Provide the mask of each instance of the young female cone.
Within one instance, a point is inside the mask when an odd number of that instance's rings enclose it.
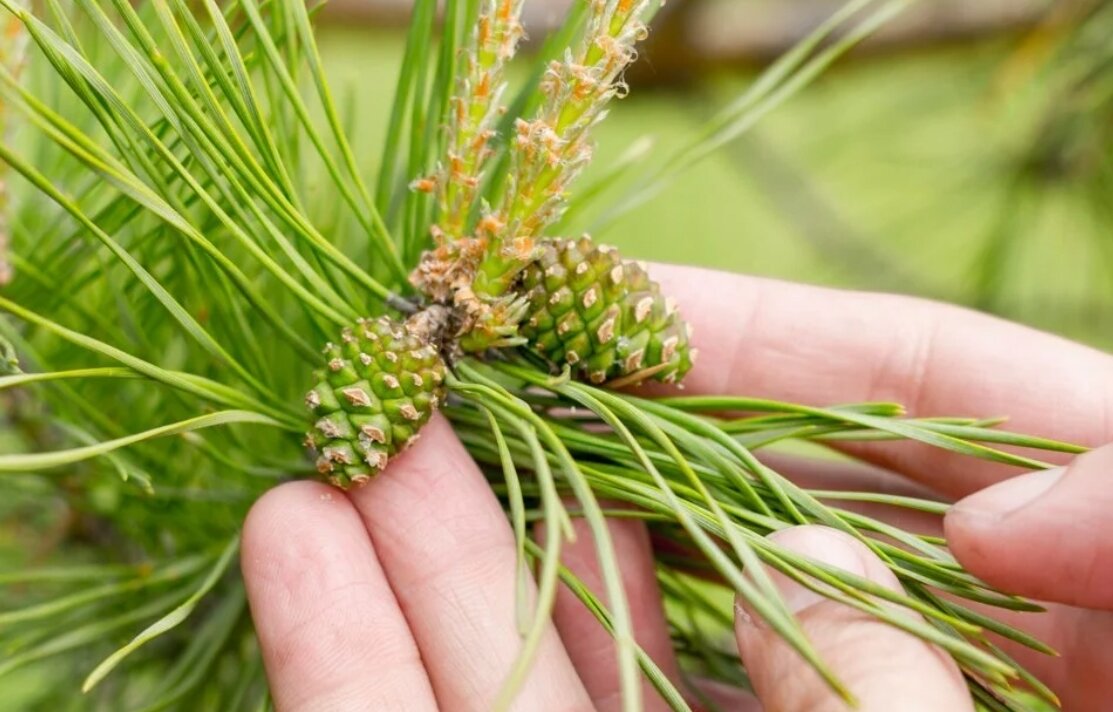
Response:
[[[316,373],[317,385],[306,395],[306,403],[315,419],[305,444],[317,453],[317,470],[333,484],[342,488],[364,484],[381,471],[390,458],[412,443],[420,430],[444,398],[445,364],[426,332],[414,318],[403,324],[386,317],[373,320],[360,320],[354,327],[343,330],[340,344],[330,343],[324,348],[328,366]]]
[[[555,364],[571,366],[573,372],[595,383],[638,378],[638,373],[667,383],[678,382],[690,368],[697,352],[689,347],[690,327],[680,316],[672,299],[662,296],[659,285],[650,279],[643,264],[622,260],[615,248],[595,244],[586,235],[577,240],[555,239],[543,241],[540,258],[525,267],[520,288],[529,298],[529,311],[520,331],[532,348]]]

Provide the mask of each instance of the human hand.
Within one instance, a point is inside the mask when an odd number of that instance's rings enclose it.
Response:
[[[515,543],[500,505],[446,421],[438,416],[426,427],[422,439],[365,488],[347,493],[313,482],[292,482],[268,492],[254,507],[245,525],[242,566],[272,692],[278,710],[452,710],[488,711],[522,644],[515,618]],[[952,662],[927,645],[869,617],[817,599],[796,584],[778,577],[776,581],[821,655],[864,704],[863,709],[954,710],[968,709],[965,686]],[[578,600],[562,589],[533,669],[513,708],[533,712],[622,709],[614,651],[608,635]],[[678,667],[666,625],[646,526],[636,520],[615,520],[609,523],[640,645],[678,686]],[[821,710],[816,701],[829,698],[825,684],[770,631],[746,618],[738,626],[740,650],[769,710],[803,711]],[[777,534],[781,544],[894,588],[900,584],[866,548],[840,533],[818,527],[802,527]],[[564,546],[562,561],[597,592],[604,590],[589,531],[577,522],[577,542]],[[761,709],[750,696],[709,684],[705,690],[726,710],[746,712]],[[643,689],[644,710],[668,709],[647,683]]]
[[[1061,657],[1049,657],[1006,641],[995,641],[1060,695],[1065,710],[1109,710],[1113,697],[1113,533],[1113,446],[1099,447],[1113,441],[1113,357],[1062,339],[967,310],[911,298],[828,290],[683,268],[662,267],[655,271],[665,291],[677,297],[687,318],[694,323],[703,359],[684,384],[696,393],[737,393],[819,405],[842,402],[885,401],[902,402],[913,416],[959,415],[977,417],[1009,416],[1009,429],[1100,448],[1057,469],[1016,476],[1015,469],[908,442],[860,444],[846,448],[885,471],[812,464],[799,468],[797,474],[822,488],[909,490],[909,480],[959,502],[944,519],[950,550],[969,571],[1002,589],[1048,602],[1046,613],[1016,613],[987,608],[982,611],[1031,634],[1057,650]],[[875,507],[870,514],[931,533],[938,525],[923,516],[891,513]],[[699,341],[700,331],[718,336],[714,341]]]
[[[245,526],[243,568],[274,697],[280,709],[487,709],[517,651],[520,642],[514,617],[514,545],[504,514],[483,479],[444,422],[431,422],[422,441],[366,488],[347,495],[314,483],[292,483],[273,490],[257,504]],[[694,322],[704,357],[687,381],[691,389],[708,392],[737,392],[817,403],[870,399],[905,401],[917,415],[962,412],[976,406],[1018,415],[1019,428],[1065,438],[1108,439],[1085,414],[1105,412],[1097,395],[1041,375],[1040,363],[1070,358],[1075,375],[1090,372],[1109,391],[1113,375],[1107,356],[966,312],[910,300],[817,290],[705,272],[662,268],[657,272]],[[816,601],[790,582],[776,579],[821,655],[859,698],[863,709],[970,709],[965,689],[951,661],[920,641],[827,601]],[[617,678],[608,636],[574,598],[562,591],[535,666],[517,703],[520,710],[617,709]],[[767,710],[842,709],[823,684],[775,635],[742,615],[738,625],[739,649]],[[611,523],[640,644],[675,681],[678,675],[654,578],[651,552],[644,526],[631,520]],[[1002,475],[997,469],[906,446],[869,446],[857,454],[959,495]],[[781,544],[895,587],[893,576],[863,548],[826,529],[807,527],[780,533]],[[1071,649],[1074,665],[1026,659],[1065,693],[1090,679],[1075,678],[1087,660],[1100,673],[1103,650]],[[1064,642],[1098,617],[1109,635],[1109,614],[1081,613],[1060,606],[1037,622]],[[565,562],[598,592],[599,577],[589,536],[585,532],[564,551]],[[1038,394],[1011,392],[1002,367],[1007,364],[1020,382],[1062,395],[1064,408],[1049,418]],[[700,340],[700,324],[742,323],[737,343]],[[954,355],[965,347],[989,367],[988,377],[975,378]],[[1095,686],[1069,703],[1084,710],[1088,700],[1107,700],[1109,692]],[[723,692],[725,709],[755,709],[754,702]],[[921,358],[908,342],[937,344]],[[664,708],[653,692],[647,690],[645,709]],[[971,551],[986,537],[968,527]],[[1026,348],[1032,360],[1006,345],[1014,342]],[[975,396],[958,398],[970,385],[981,389]]]

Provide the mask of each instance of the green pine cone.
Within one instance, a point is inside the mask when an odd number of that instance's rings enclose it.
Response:
[[[360,320],[355,327],[344,329],[340,344],[329,343],[324,350],[329,365],[315,374],[317,384],[306,396],[306,403],[313,415],[314,422],[305,443],[317,456],[317,469],[329,482],[344,489],[364,484],[384,468],[390,458],[412,443],[420,430],[444,398],[445,363],[434,347],[409,323],[404,325],[385,316],[372,320]]]
[[[530,310],[521,328],[521,333],[535,350],[553,363],[569,365],[575,373],[595,383],[602,383],[643,373],[665,383],[678,382],[690,369],[697,352],[689,346],[690,328],[680,317],[672,300],[661,296],[659,285],[649,278],[644,266],[633,262],[624,262],[614,248],[595,244],[586,236],[577,240],[554,239],[544,242],[542,256],[524,270],[521,286],[530,299]]]

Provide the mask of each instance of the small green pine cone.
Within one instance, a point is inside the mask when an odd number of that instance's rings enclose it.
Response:
[[[385,317],[372,320],[360,320],[355,327],[344,329],[340,344],[329,343],[324,350],[329,365],[315,374],[317,384],[306,396],[306,403],[313,415],[314,422],[305,443],[317,456],[317,469],[329,482],[344,489],[364,484],[384,468],[388,460],[413,442],[418,432],[444,398],[445,363],[435,348],[412,328]]]
[[[659,285],[650,279],[643,264],[623,261],[614,248],[595,244],[586,236],[577,240],[552,239],[544,242],[543,255],[523,273],[522,288],[530,299],[530,310],[520,330],[535,350],[553,363],[569,365],[573,371],[596,384],[630,377],[633,381],[640,372],[666,383],[678,382],[690,369],[697,352],[689,346],[690,328],[680,317],[673,300],[661,296]]]

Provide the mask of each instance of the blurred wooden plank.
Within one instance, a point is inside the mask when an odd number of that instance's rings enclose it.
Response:
[[[845,0],[813,0],[789,2],[782,0],[704,0],[690,3],[690,10],[686,13],[685,44],[704,61],[714,63],[749,61],[777,56],[807,34],[845,4]],[[916,46],[945,41],[955,41],[1027,26],[1039,20],[1054,3],[1049,0],[930,0],[917,3],[879,30],[865,43],[875,49],[884,46]]]
[[[780,54],[845,4],[845,0],[668,0],[661,17],[682,24],[682,43],[691,59],[714,63],[761,60]],[[874,46],[932,42],[977,36],[1031,24],[1040,18],[1055,1],[1051,0],[925,0],[916,4],[869,40]],[[322,15],[326,21],[359,21],[377,25],[400,25],[407,21],[414,0],[330,0]],[[573,0],[526,0],[523,22],[528,32],[536,39],[560,24]]]
[[[324,21],[365,22],[370,25],[396,26],[405,24],[408,20],[413,0],[330,0],[321,14]],[[536,37],[558,26],[565,16],[573,0],[527,0],[523,10],[523,22],[528,32],[532,31]]]

